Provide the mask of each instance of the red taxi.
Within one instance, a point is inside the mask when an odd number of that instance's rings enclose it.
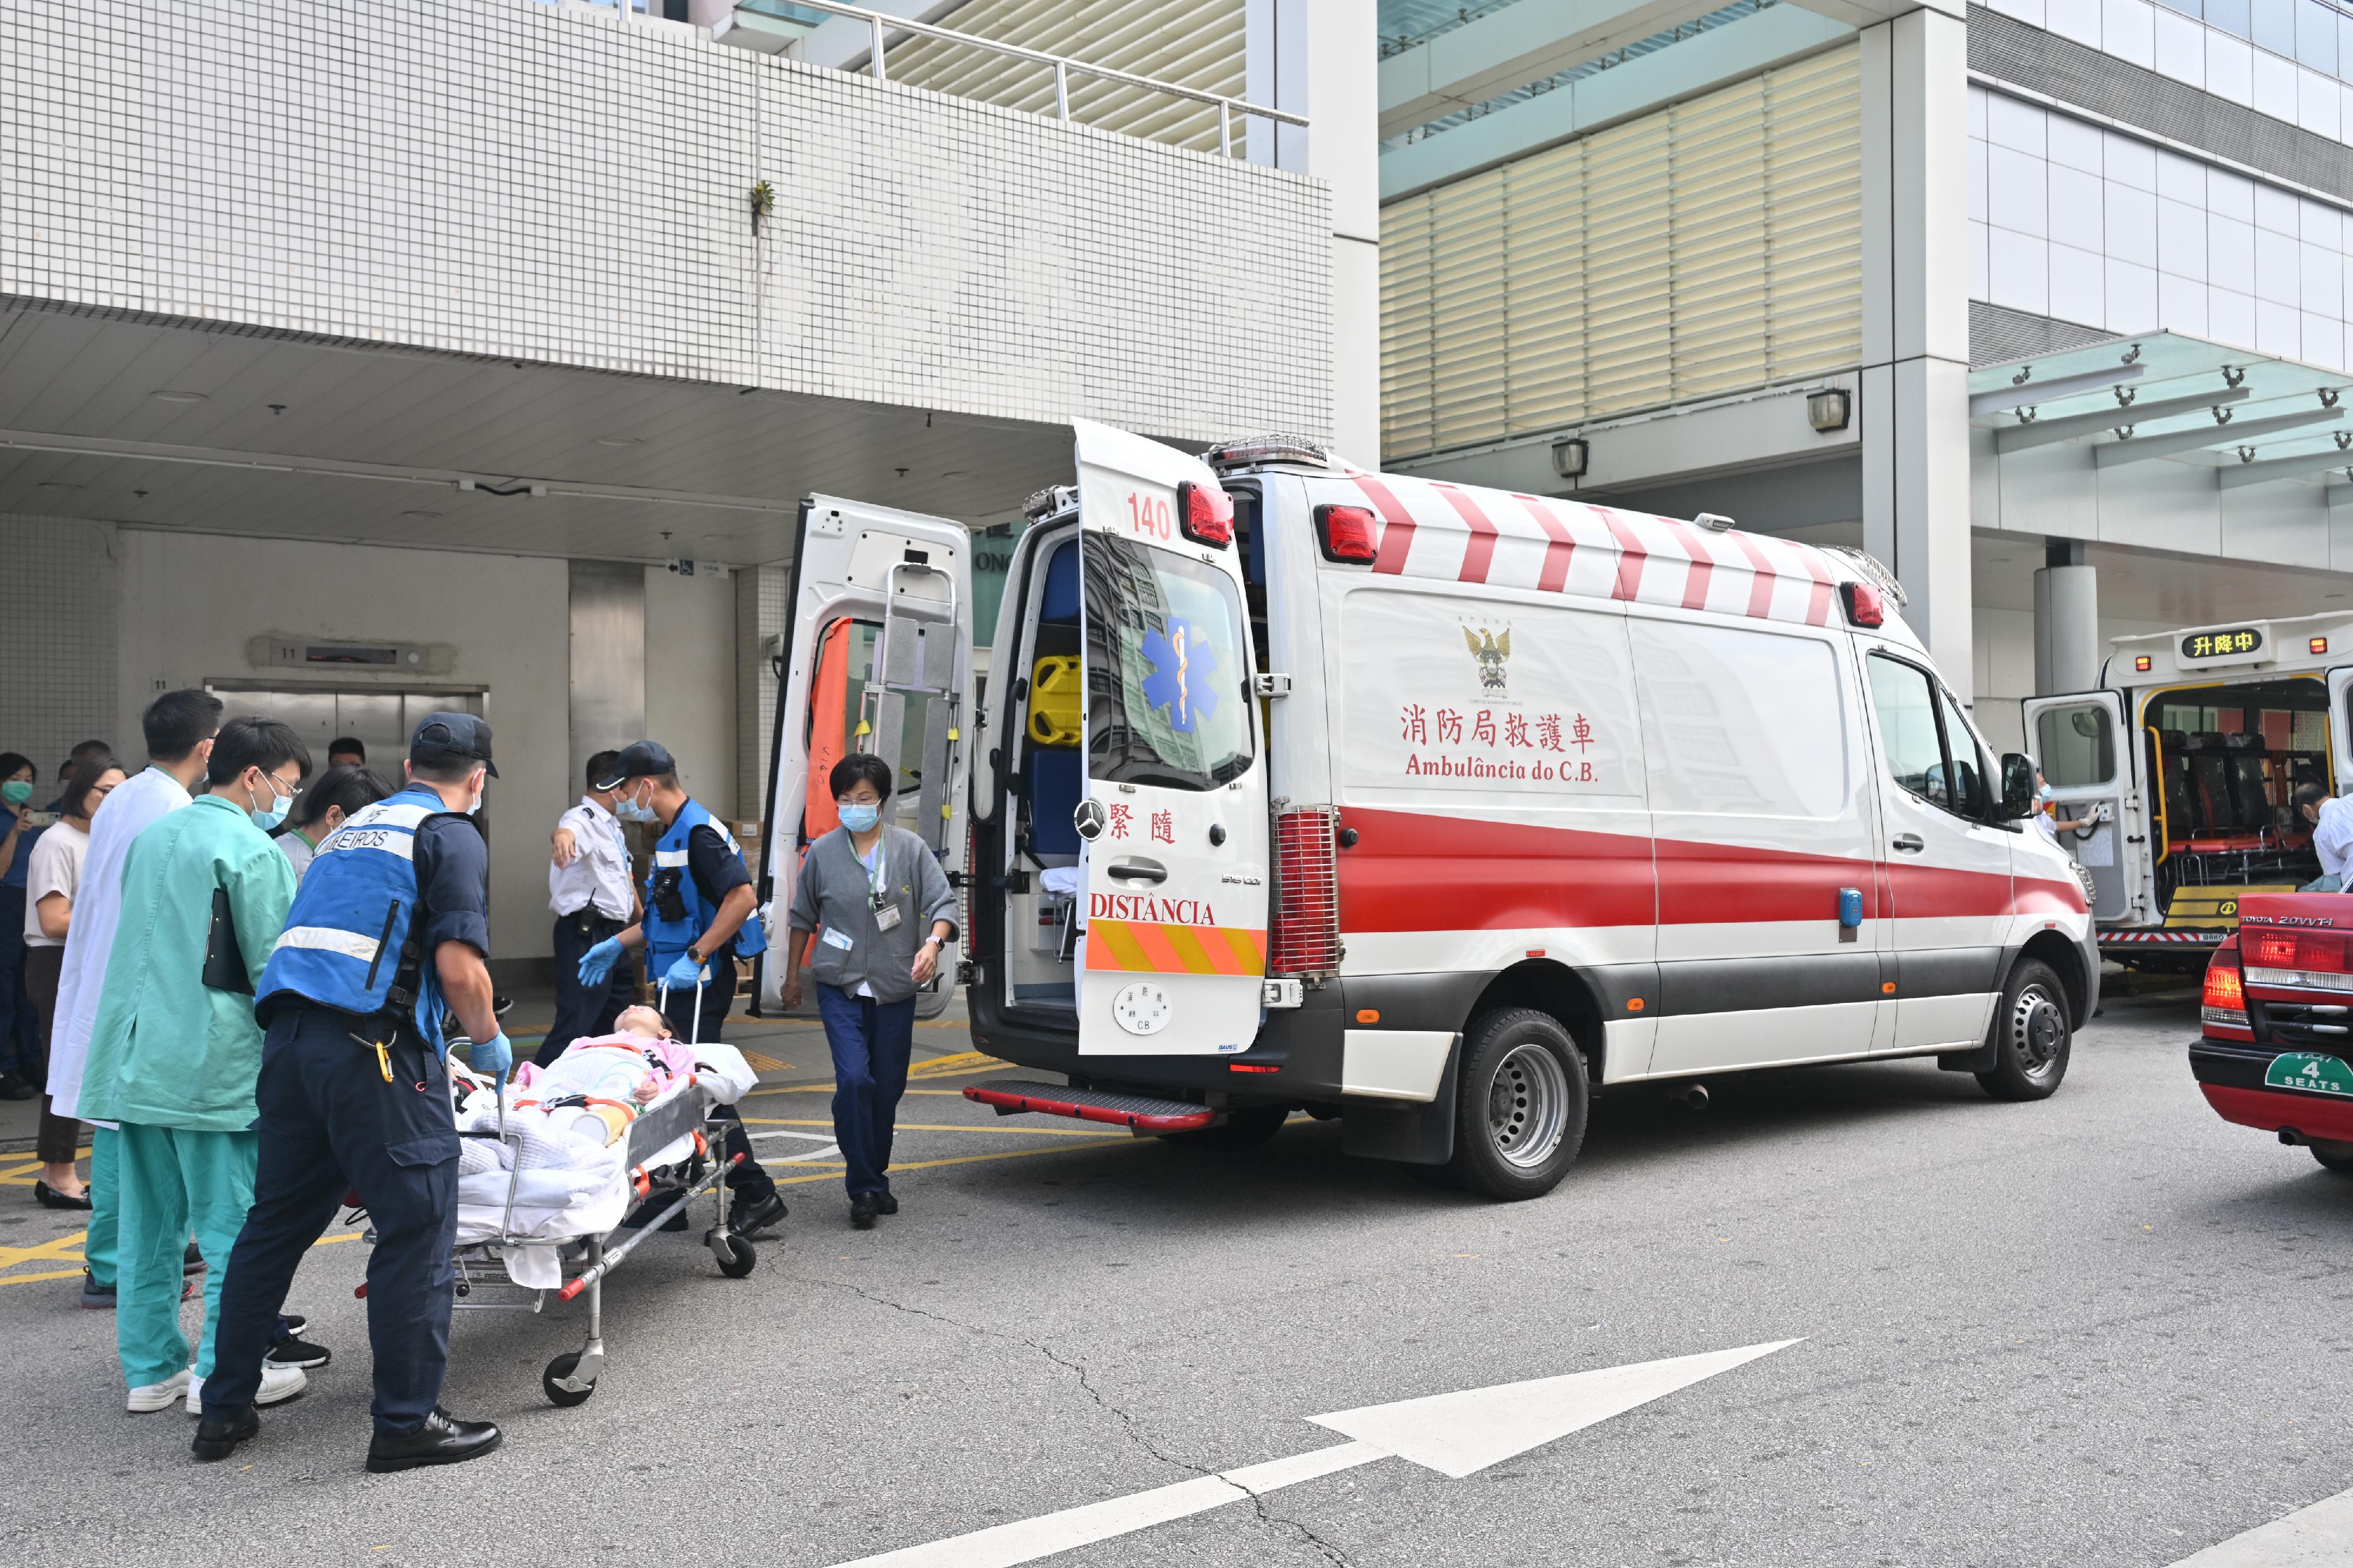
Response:
[[[2202,1036],[2189,1051],[2193,1073],[2210,1104],[2226,1120],[2277,1134],[2283,1143],[2306,1146],[2327,1170],[2353,1173],[2353,896],[2336,894],[2249,895],[2241,901],[2240,929],[2217,950],[2206,972],[2201,1003]]]

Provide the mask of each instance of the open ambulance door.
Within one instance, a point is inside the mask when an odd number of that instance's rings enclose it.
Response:
[[[2332,794],[2341,795],[2353,791],[2353,702],[2348,702],[2348,692],[2353,692],[2353,666],[2340,666],[2326,671],[2328,700],[2327,712]]]
[[[772,752],[772,793],[763,839],[762,895],[770,913],[773,959],[763,966],[762,1002],[778,1005],[789,910],[806,847],[839,825],[827,776],[842,754],[872,752],[888,762],[898,784],[883,820],[919,834],[958,884],[965,868],[969,717],[973,709],[971,535],[957,522],[826,496],[811,496],[801,506]],[[943,958],[940,975],[918,997],[919,1016],[944,1012],[953,993],[955,954]]]
[[[1084,900],[1076,978],[1081,1055],[1208,1055],[1243,1052],[1254,1042],[1261,1017],[1271,881],[1266,755],[1254,698],[1243,567],[1233,541],[1231,504],[1205,464],[1171,447],[1098,425],[1074,424],[1080,500],[1085,784],[1077,812]]]
[[[2143,787],[2139,761],[2143,738],[2127,726],[2123,695],[2113,690],[2094,691],[2026,699],[2022,708],[2028,749],[2044,773],[2063,819],[2080,820],[2097,805],[2106,816],[2097,826],[2061,833],[2061,843],[2091,875],[2094,889],[2092,914],[2099,921],[2153,924],[2163,913],[2152,907],[2155,850],[2149,822],[2148,796],[2161,792],[2161,780]]]

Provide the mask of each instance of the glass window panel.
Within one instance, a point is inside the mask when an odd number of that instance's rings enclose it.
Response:
[[[2207,0],[2204,7],[2205,20],[2211,25],[2222,29],[2242,39],[2252,37],[2250,0]]]
[[[1907,792],[1944,807],[1949,805],[1944,773],[1944,760],[1935,713],[1935,696],[1928,677],[1918,668],[1874,654],[1867,660],[1884,763],[1893,781]]]
[[[2253,41],[2261,47],[2289,58],[2295,58],[2295,10],[2300,0],[2253,0]]]
[[[1988,769],[1986,759],[1960,710],[1948,692],[1938,687],[1936,694],[1942,715],[1948,756],[1951,808],[1970,819],[1982,819],[1987,814]]]
[[[2334,8],[2316,0],[2303,0],[2296,7],[2297,58],[2301,63],[2334,76],[2338,65],[2337,27],[2339,15]]]
[[[2115,740],[2109,710],[2096,703],[2047,710],[2038,716],[2036,730],[2036,758],[2052,787],[2063,788],[2105,784],[2116,775]],[[2168,720],[2178,710],[2168,708]]]

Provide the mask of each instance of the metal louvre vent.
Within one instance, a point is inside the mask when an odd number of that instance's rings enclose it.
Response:
[[[1336,876],[1336,808],[1321,806],[1283,812],[1276,817],[1277,897],[1268,973],[1308,977],[1336,974],[1340,960]]]

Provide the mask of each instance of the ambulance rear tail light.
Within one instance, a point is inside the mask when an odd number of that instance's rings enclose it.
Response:
[[[1338,504],[1327,504],[1315,507],[1314,516],[1319,544],[1324,560],[1339,563],[1371,564],[1377,555],[1377,526],[1375,515],[1368,508]]]
[[[1340,957],[1337,911],[1335,815],[1329,807],[1281,813],[1275,820],[1277,892],[1271,933],[1269,973],[1324,976],[1336,973]]]
[[[1850,580],[1840,585],[1847,618],[1852,625],[1861,627],[1874,628],[1882,626],[1886,619],[1884,599],[1879,588],[1873,584]]]
[[[2266,987],[2353,991],[2353,934],[2332,931],[2262,930],[2245,926],[2239,934],[2239,952],[2230,956],[2244,965],[2243,984]]]
[[[2205,974],[2201,1000],[2201,1020],[2210,1028],[2249,1031],[2239,952],[2226,943],[2213,957]]]
[[[1223,548],[1230,542],[1233,531],[1234,510],[1231,497],[1220,488],[1185,481],[1178,484],[1178,519],[1183,536],[1197,543]]]

